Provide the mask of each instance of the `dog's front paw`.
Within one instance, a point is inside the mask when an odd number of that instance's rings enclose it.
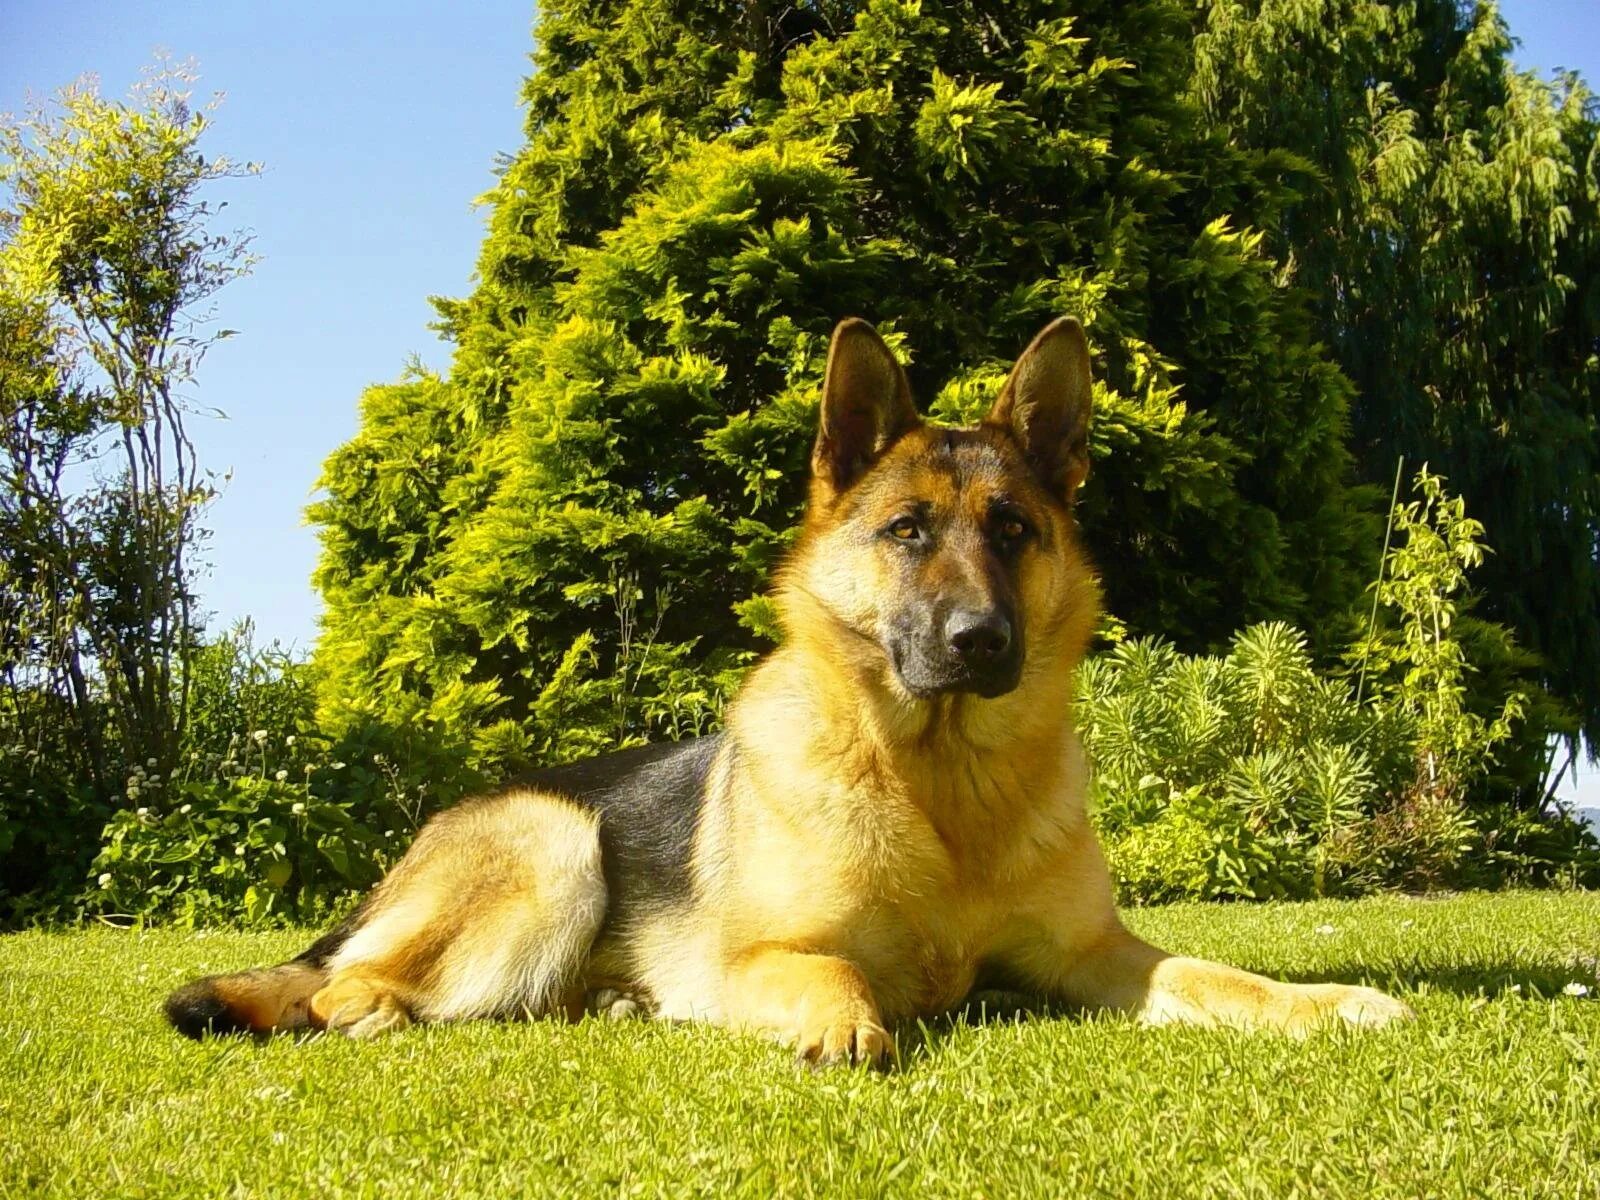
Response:
[[[1414,1019],[1414,1012],[1401,1001],[1375,989],[1357,986],[1340,986],[1335,1012],[1340,1020],[1349,1025],[1366,1028],[1377,1028],[1393,1023],[1406,1022]]]
[[[836,1022],[801,1031],[796,1042],[796,1058],[800,1063],[817,1068],[838,1065],[866,1065],[876,1067],[885,1066],[893,1053],[893,1041],[887,1030],[875,1021],[866,1019],[856,1020],[842,1019]]]
[[[1323,984],[1306,986],[1285,1028],[1291,1033],[1303,1034],[1321,1026],[1340,1025],[1366,1029],[1374,1029],[1415,1019],[1412,1010],[1401,1001],[1373,988],[1338,984]]]

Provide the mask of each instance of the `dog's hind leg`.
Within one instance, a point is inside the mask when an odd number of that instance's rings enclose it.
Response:
[[[327,982],[309,1001],[312,1024],[362,1039],[404,1028],[413,1021],[447,1021],[496,1016],[542,1015],[558,1007],[580,974],[607,907],[596,816],[559,797],[542,793],[519,792],[467,803],[441,814],[422,831],[413,847],[379,887],[356,929],[327,963]]]
[[[649,1016],[649,1006],[646,998],[614,988],[605,987],[585,992],[582,1002],[583,1010],[587,1015],[613,1021],[637,1019]]]
[[[355,967],[341,972],[334,981],[320,989],[312,999],[313,1022],[319,1027],[361,1040],[404,1029],[411,1024],[410,1008],[404,1000],[410,991],[403,983]]]
[[[359,925],[364,908],[325,934],[295,959],[276,966],[201,978],[183,985],[169,996],[163,1008],[170,1022],[185,1036],[199,1038],[215,1034],[250,1032],[260,1034],[308,1028],[314,1024],[310,1002],[328,981],[327,964],[338,948]]]

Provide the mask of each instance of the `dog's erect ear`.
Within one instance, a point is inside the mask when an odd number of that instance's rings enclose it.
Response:
[[[1034,470],[1054,494],[1070,504],[1089,471],[1088,432],[1092,379],[1087,341],[1081,325],[1073,318],[1058,318],[1037,335],[1018,360],[984,424],[1007,429],[1025,453]]]
[[[813,454],[813,473],[841,493],[859,478],[865,469],[900,437],[920,423],[904,371],[872,325],[854,317],[841,322],[834,330],[826,368],[818,435]]]

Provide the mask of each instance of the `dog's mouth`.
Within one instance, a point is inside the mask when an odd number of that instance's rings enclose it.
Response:
[[[922,654],[891,642],[888,648],[890,665],[901,688],[917,700],[929,700],[948,695],[969,694],[984,699],[995,699],[1016,690],[1021,680],[1022,656],[1017,653],[977,666],[946,658],[942,659]]]

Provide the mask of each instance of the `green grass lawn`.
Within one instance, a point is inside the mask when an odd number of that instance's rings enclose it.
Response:
[[[800,1071],[778,1047],[704,1028],[600,1021],[418,1028],[364,1045],[335,1038],[184,1041],[161,1024],[157,1002],[182,978],[276,960],[302,947],[305,934],[96,930],[0,937],[0,1196],[451,1196],[579,1195],[1232,1196],[1600,1196],[1600,987],[1600,894],[1510,895],[1271,906],[1184,906],[1132,913],[1132,924],[1164,945],[1288,977],[1363,981],[1402,993],[1419,1014],[1413,1026],[1364,1035],[1330,1033],[1305,1041],[1178,1028],[1142,1029],[1120,1019],[1043,1018],[1004,1024],[943,1023],[901,1032],[902,1068],[893,1074]],[[1591,989],[1587,998],[1562,993],[1575,982]]]

